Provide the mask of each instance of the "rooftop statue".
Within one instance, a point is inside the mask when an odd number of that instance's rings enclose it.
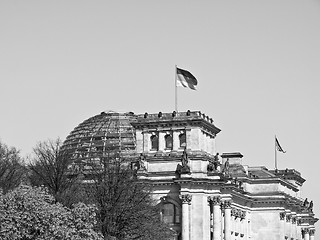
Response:
[[[176,172],[180,173],[178,174],[186,173],[190,173],[190,167],[188,165],[188,155],[186,149],[186,147],[183,152],[181,161],[182,165],[180,164],[178,164]]]
[[[229,160],[228,158],[224,165],[223,171],[222,172],[225,176],[229,176],[230,174],[229,170],[230,166]]]
[[[142,153],[141,153],[138,159],[138,160],[135,164],[136,170],[142,171],[146,171],[147,170],[146,165],[146,156]]]
[[[218,167],[220,164],[219,153],[216,153],[216,154],[213,158],[209,159],[209,163],[207,169],[210,172],[217,172],[219,171]]]
[[[313,201],[310,201],[308,208],[309,213],[310,212],[313,212]]]
[[[188,156],[186,151],[186,147],[183,152],[182,158],[181,162],[182,160],[182,167],[187,167],[188,165]]]

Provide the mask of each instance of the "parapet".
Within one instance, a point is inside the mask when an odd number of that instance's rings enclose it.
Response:
[[[301,177],[301,173],[294,169],[287,169],[289,168],[282,170],[275,169],[277,170],[270,170],[273,174],[285,180],[291,181],[292,182],[300,186],[305,182],[305,179]]]
[[[137,115],[137,121],[133,123],[134,127],[143,129],[144,127],[151,128],[161,127],[184,126],[200,126],[206,131],[214,136],[222,130],[216,127],[213,123],[213,119],[199,111],[192,111],[188,110],[187,112],[178,112],[174,111],[171,113],[164,113],[160,112],[155,114],[151,114],[147,113]]]

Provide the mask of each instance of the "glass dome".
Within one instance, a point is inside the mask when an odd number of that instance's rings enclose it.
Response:
[[[119,113],[109,111],[111,112],[103,112],[86,120],[81,123],[68,135],[61,148],[62,151],[65,151],[72,160],[72,163],[70,167],[83,168],[88,170],[92,168],[93,164],[102,164],[106,162],[121,161],[126,161],[130,158],[134,157],[136,152],[136,143],[135,130],[131,123],[137,119],[133,112],[123,113]]]

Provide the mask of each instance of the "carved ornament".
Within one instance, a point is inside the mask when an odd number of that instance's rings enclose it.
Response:
[[[309,234],[309,228],[303,228],[301,231],[303,236],[306,234]]]
[[[291,217],[291,215],[287,215],[286,218],[286,222],[290,222],[291,220],[292,215]]]
[[[246,215],[246,212],[245,211],[241,211],[240,217],[241,219],[245,219]]]
[[[236,208],[232,208],[231,211],[231,216],[232,216],[236,218],[245,219],[246,215],[246,212]]]
[[[231,208],[231,201],[224,201],[224,208]]]
[[[295,224],[296,224],[297,220],[297,218],[296,217],[292,217],[292,223]]]
[[[214,205],[218,205],[221,204],[221,197],[219,196],[208,196],[208,202],[209,202]]]
[[[180,195],[180,198],[183,204],[187,203],[190,204],[192,199],[192,195],[188,194],[183,194],[185,195]]]
[[[309,232],[310,236],[314,236],[315,232],[315,229],[310,229]]]
[[[218,197],[213,197],[212,200],[213,205],[219,205],[221,203],[221,199],[220,196],[216,196]]]

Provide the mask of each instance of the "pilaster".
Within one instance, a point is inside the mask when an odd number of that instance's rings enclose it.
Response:
[[[296,215],[293,215],[291,221],[292,221],[291,226],[291,238],[292,238],[296,239],[297,237],[296,233],[297,225],[297,219]]]
[[[291,213],[287,212],[289,213],[286,213],[286,217],[285,218],[286,222],[285,227],[285,236],[287,236],[290,240],[291,236],[291,217],[292,219]]]
[[[158,138],[159,144],[159,149],[157,150],[161,151],[164,151],[165,149],[165,138],[164,138],[166,134],[165,132],[159,132],[159,140]]]
[[[285,239],[285,228],[286,224],[285,226],[286,213],[284,212],[280,212],[279,216],[280,214],[280,239]]]
[[[310,240],[309,228],[305,228],[303,229],[302,230],[303,240]]]
[[[212,224],[213,228],[213,240],[220,240],[221,238],[221,205],[220,207],[221,201],[221,197],[219,196],[210,196],[212,197],[208,197],[208,200],[212,206],[213,212]]]
[[[150,140],[151,134],[147,132],[144,132],[143,135],[143,152],[149,152],[151,148]]]
[[[190,232],[190,225],[189,208],[190,203],[191,205],[192,195],[188,194],[183,194],[185,195],[180,195],[180,196],[182,203],[182,240],[189,240]]]
[[[179,136],[180,132],[181,131],[173,131],[173,150],[175,151],[179,150],[180,146]]]
[[[231,240],[231,201],[225,201],[224,204],[224,240]]]
[[[310,240],[314,240],[315,230],[316,229],[311,229],[309,230]]]

